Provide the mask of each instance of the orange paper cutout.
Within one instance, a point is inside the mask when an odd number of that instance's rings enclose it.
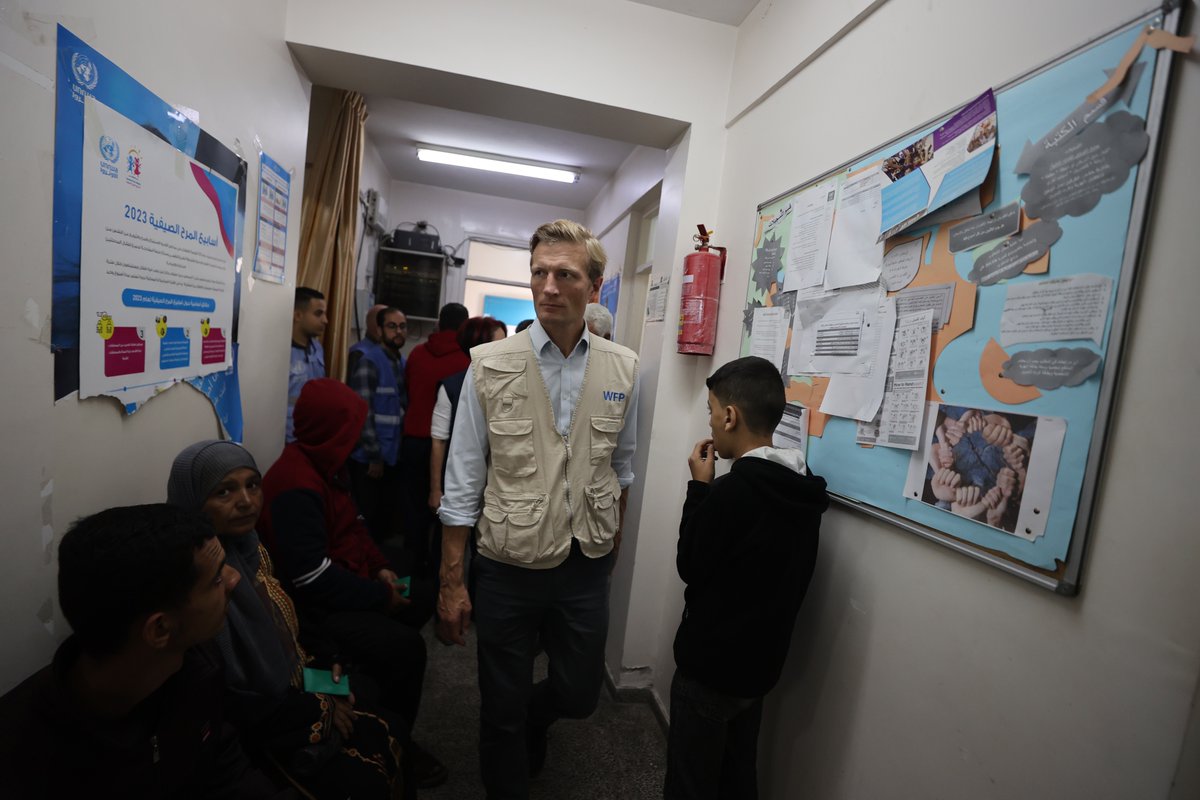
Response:
[[[771,215],[762,215],[760,214],[757,222],[753,245],[756,249],[760,244],[765,224],[768,221],[772,218]]]
[[[993,398],[1008,405],[1015,405],[1031,401],[1041,397],[1041,392],[1032,386],[1023,386],[1001,375],[1002,365],[1010,359],[1009,354],[992,338],[985,347],[979,362],[979,369],[982,385]]]
[[[811,384],[803,381],[792,379],[785,388],[785,397],[787,401],[800,403],[809,410],[809,435],[821,438],[829,416],[818,410],[822,402],[829,383],[830,378],[821,376],[811,376]]]
[[[1195,35],[1184,37],[1178,36],[1161,29],[1152,29],[1148,27],[1136,38],[1130,48],[1124,55],[1105,83],[1086,98],[1088,103],[1092,103],[1121,84],[1124,80],[1129,70],[1140,54],[1145,45],[1158,50],[1166,48],[1178,53],[1189,53],[1193,47],[1196,39]]]

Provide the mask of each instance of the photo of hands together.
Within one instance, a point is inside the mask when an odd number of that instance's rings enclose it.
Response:
[[[944,405],[938,411],[936,425],[929,443],[923,501],[956,514],[1008,532],[1014,532],[1024,492],[1029,460],[1037,425],[1037,417]]]

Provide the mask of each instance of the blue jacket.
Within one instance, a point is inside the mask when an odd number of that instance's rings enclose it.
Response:
[[[376,343],[371,340],[364,337],[354,345],[350,347],[348,351],[347,376],[352,376],[358,362],[369,347]]]
[[[313,338],[308,348],[301,347],[293,343],[291,347],[285,439],[289,443],[295,441],[294,433],[293,410],[304,384],[310,380],[326,377],[326,372],[323,346],[319,340]]]
[[[389,466],[394,466],[397,460],[407,399],[403,360],[399,358],[393,360],[384,350],[384,345],[371,343],[363,351],[350,385],[368,402],[368,415],[359,445],[350,457],[363,464],[381,460]],[[370,386],[361,373],[369,368],[374,372],[375,386]]]

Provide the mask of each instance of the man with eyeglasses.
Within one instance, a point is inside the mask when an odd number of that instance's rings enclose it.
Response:
[[[367,403],[368,412],[357,447],[350,456],[349,466],[355,499],[373,537],[378,542],[383,542],[398,532],[395,525],[402,491],[398,461],[403,420],[408,403],[403,358],[400,352],[407,338],[407,318],[399,308],[385,307],[376,314],[381,339],[365,347],[348,384]]]

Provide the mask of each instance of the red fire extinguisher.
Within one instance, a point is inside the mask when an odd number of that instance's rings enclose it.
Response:
[[[699,234],[693,236],[696,251],[685,258],[682,281],[678,343],[678,353],[712,355],[715,345],[717,317],[720,287],[723,277],[726,259],[726,247],[709,246],[709,238],[713,233],[700,223]]]

